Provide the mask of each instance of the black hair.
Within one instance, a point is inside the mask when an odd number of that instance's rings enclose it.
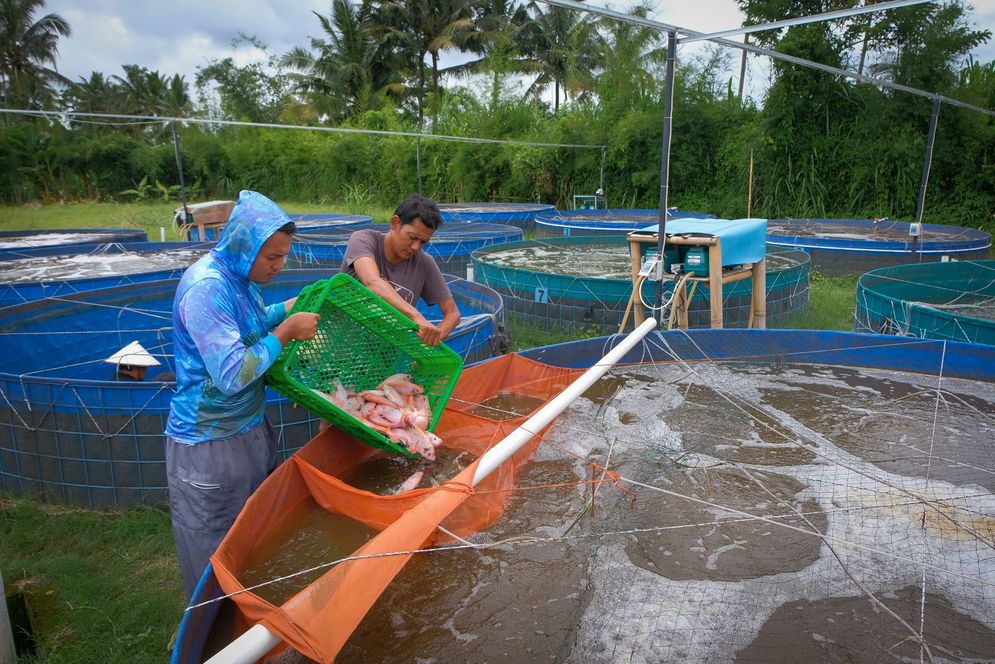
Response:
[[[278,229],[278,232],[282,232],[288,235],[292,235],[296,232],[297,228],[295,222],[292,221],[285,224]]]
[[[404,199],[393,213],[399,217],[401,225],[413,223],[416,219],[420,219],[425,226],[434,230],[442,225],[441,214],[437,205],[433,200],[420,194],[412,193]]]

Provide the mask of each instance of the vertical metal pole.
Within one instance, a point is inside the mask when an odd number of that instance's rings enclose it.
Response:
[[[744,48],[741,57],[741,62],[738,92],[738,97],[742,104],[745,77],[747,52]],[[749,40],[749,36],[747,33],[744,37],[744,44],[748,44]]]
[[[921,180],[918,196],[914,221],[921,224],[924,209],[925,197],[932,161],[939,110],[940,110],[940,99],[934,98],[933,103]],[[912,256],[914,263],[916,260],[916,245],[919,238],[913,237]]]
[[[661,306],[663,294],[663,270],[666,238],[665,233],[668,214],[669,170],[673,108],[674,84],[674,78],[677,42],[676,31],[668,31],[668,39],[664,105],[663,134],[661,152],[659,218],[658,257],[659,263],[657,281],[654,318],[658,316],[657,312]]]
[[[604,174],[606,154],[606,146],[601,146],[600,161],[599,186],[601,192],[604,196]]]
[[[416,140],[416,157],[417,179],[417,190],[419,194],[422,194],[423,187],[422,184],[421,152],[421,140],[419,136]]]
[[[175,120],[171,124],[174,147],[175,158],[177,166],[180,189],[180,198],[184,214],[184,223],[188,224],[192,222],[187,206],[186,197],[184,174],[181,157],[179,138]]]

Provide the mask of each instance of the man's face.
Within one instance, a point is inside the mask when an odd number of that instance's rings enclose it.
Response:
[[[248,275],[250,281],[261,284],[266,284],[273,280],[284,266],[286,258],[290,251],[292,239],[291,235],[278,231],[266,240],[256,257]]]
[[[425,225],[419,217],[409,224],[401,224],[399,218],[395,215],[391,221],[391,230],[394,234],[396,239],[394,246],[401,260],[406,260],[412,257],[419,251],[431,240],[434,230]]]

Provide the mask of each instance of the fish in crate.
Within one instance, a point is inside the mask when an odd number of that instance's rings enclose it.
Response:
[[[435,460],[435,450],[443,441],[428,429],[432,418],[432,412],[423,388],[413,382],[410,374],[398,373],[385,379],[374,389],[356,392],[348,389],[336,378],[333,384],[334,390],[331,394],[317,390],[312,390],[318,395],[348,413],[367,426],[379,432],[398,445],[429,460]]]

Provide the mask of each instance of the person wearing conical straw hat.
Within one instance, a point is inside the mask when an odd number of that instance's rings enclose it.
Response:
[[[287,316],[296,298],[265,307],[261,286],[272,281],[284,266],[296,226],[275,202],[256,192],[242,190],[218,244],[184,273],[177,287],[173,308],[176,389],[166,427],[166,471],[173,532],[185,590],[190,598],[212,555],[250,496],[277,464],[277,435],[265,416],[265,375],[287,343],[314,337],[319,315],[303,311]]]
[[[159,366],[160,362],[155,359],[138,341],[133,341],[103,361],[116,365],[116,370],[111,380],[120,381],[144,381],[149,367],[154,366]]]

